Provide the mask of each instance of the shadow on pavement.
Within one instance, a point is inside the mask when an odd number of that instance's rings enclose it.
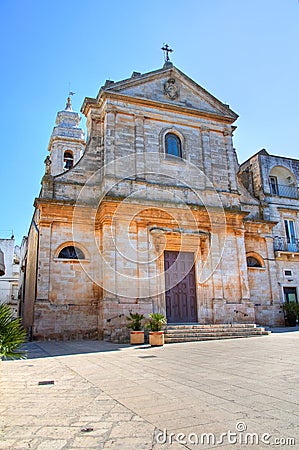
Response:
[[[42,341],[28,342],[22,346],[22,350],[27,350],[27,359],[45,358],[49,357],[75,355],[80,354],[97,353],[117,351],[121,351],[121,349],[131,347],[127,344],[115,344],[103,341],[91,341],[88,340],[84,341]]]

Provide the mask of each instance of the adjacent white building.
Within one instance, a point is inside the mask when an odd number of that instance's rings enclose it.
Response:
[[[0,239],[0,249],[3,253],[5,270],[3,275],[0,276],[0,304],[5,303],[10,304],[16,316],[18,312],[18,286],[19,276],[20,254],[20,247],[15,244],[15,240],[13,235],[11,238],[4,238]]]

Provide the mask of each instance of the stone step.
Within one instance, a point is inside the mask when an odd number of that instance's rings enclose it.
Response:
[[[243,338],[258,336],[265,336],[270,334],[272,332],[266,330],[262,327],[257,327],[256,324],[211,324],[207,325],[195,324],[171,324],[166,326],[165,331],[165,343],[185,342],[226,339]]]
[[[254,333],[261,330],[260,328],[246,328],[240,329],[232,327],[233,328],[219,328],[215,329],[211,328],[189,328],[185,327],[187,328],[170,328],[172,329],[166,328],[164,331],[168,333],[173,333],[171,332],[180,333],[189,332],[196,333],[200,332],[201,333],[226,333],[235,332],[242,333],[247,332]]]
[[[184,342],[205,341],[224,340],[233,339],[237,339],[254,337],[261,336],[259,335],[251,336],[253,335],[247,335],[243,334],[245,335],[228,336],[230,335],[220,337],[214,336],[208,336],[201,337],[195,336],[186,338],[182,337],[175,337],[169,338],[165,335],[165,343],[180,343]]]
[[[177,329],[190,328],[199,328],[206,329],[211,328],[215,329],[220,328],[257,328],[257,326],[258,325],[249,323],[250,324],[237,324],[239,323],[233,324],[203,324],[194,323],[184,324],[170,324],[172,323],[166,325],[167,329],[173,329],[173,328]]]
[[[245,332],[241,333],[237,331],[227,332],[222,332],[216,333],[208,332],[210,333],[204,332],[206,333],[198,332],[194,333],[186,331],[184,332],[165,332],[164,334],[169,337],[176,336],[180,337],[181,336],[185,337],[192,336],[214,336],[218,337],[227,336],[251,335],[253,336],[258,335],[267,335],[270,333],[269,332],[261,330],[257,330],[256,332]]]
[[[236,338],[236,339],[244,337],[244,338],[266,336],[266,334],[258,334],[254,335],[250,334],[244,334],[240,335],[236,334],[233,334],[229,335],[223,335],[219,336],[215,335],[194,335],[184,336],[185,335],[177,336],[176,335],[172,336],[165,335],[165,341],[167,342],[171,342],[179,340],[186,341],[186,342],[196,340],[203,340],[216,339],[218,340],[231,338],[232,339]]]
[[[264,330],[264,328],[262,327],[250,328],[245,327],[241,329],[241,328],[234,327],[228,328],[215,328],[209,327],[211,328],[195,327],[197,328],[192,327],[176,328],[172,328],[166,327],[165,330],[167,332],[195,332],[193,333],[199,332],[208,333],[213,332],[217,333],[228,332],[235,332],[235,331],[239,333],[249,332],[254,333],[258,331]]]

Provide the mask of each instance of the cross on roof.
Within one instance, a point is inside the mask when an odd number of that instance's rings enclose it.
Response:
[[[169,45],[164,43],[164,45],[161,49],[165,52],[165,62],[166,62],[170,61],[169,54],[170,53],[174,51],[168,46]]]

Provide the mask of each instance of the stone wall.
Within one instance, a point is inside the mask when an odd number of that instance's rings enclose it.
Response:
[[[28,236],[27,249],[27,253],[25,259],[25,275],[24,279],[25,287],[22,302],[21,308],[22,314],[22,319],[24,327],[31,332],[33,326],[34,318],[34,307],[36,296],[37,271],[38,269],[38,252],[39,238],[38,229],[36,224],[38,217],[38,211],[36,211],[33,218],[30,228]]]

